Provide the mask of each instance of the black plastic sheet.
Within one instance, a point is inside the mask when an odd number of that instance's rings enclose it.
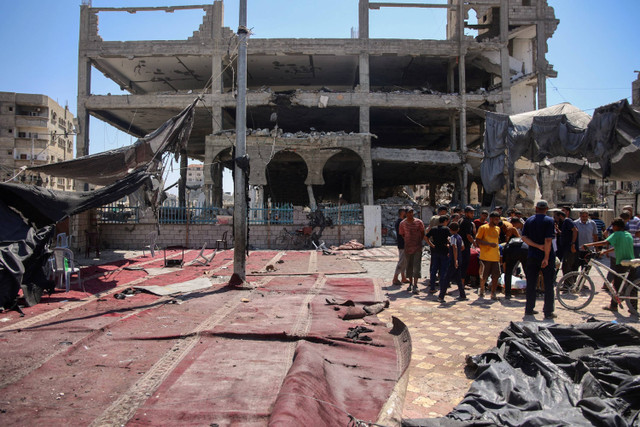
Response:
[[[481,164],[481,176],[485,190],[490,193],[497,191],[505,184],[504,173],[506,168],[513,170],[514,164],[519,158],[524,157],[534,162],[540,162],[546,159],[549,165],[568,173],[579,171],[589,177],[622,180],[640,179],[640,172],[637,165],[640,160],[640,109],[624,100],[597,108],[592,118],[581,110],[566,103],[535,111],[507,116],[508,115],[487,112],[484,137],[484,157]]]
[[[468,360],[468,369],[475,370],[475,379],[461,403],[443,418],[402,421],[404,426],[482,426],[489,425],[512,426],[631,426],[640,425],[638,418],[640,407],[640,333],[632,327],[615,323],[595,322],[577,325],[560,325],[531,322],[513,323],[500,334],[496,348]]]

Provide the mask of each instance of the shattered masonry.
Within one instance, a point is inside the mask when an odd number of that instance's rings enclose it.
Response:
[[[448,4],[438,6],[447,12],[446,40],[369,39],[369,16],[373,13],[385,13],[386,7],[411,7],[407,5],[351,1],[359,9],[358,37],[347,39],[249,39],[248,51],[247,148],[250,159],[252,203],[258,204],[270,197],[273,201],[312,206],[315,201],[335,201],[341,193],[345,202],[371,204],[393,186],[425,184],[432,188],[455,182],[455,199],[466,204],[472,184],[482,196],[479,168],[485,111],[517,113],[546,107],[546,78],[557,74],[546,60],[547,41],[559,24],[546,0],[450,0]],[[146,8],[97,8],[81,5],[78,88],[79,156],[89,152],[88,117],[92,115],[140,138],[190,103],[211,79],[212,85],[197,108],[195,123],[187,155],[205,162],[205,189],[209,202],[220,207],[222,196],[222,169],[231,166],[235,111],[234,82],[236,36],[233,30],[223,26],[222,0],[207,5]],[[205,12],[202,24],[188,40],[152,41],[103,41],[98,32],[98,13],[130,13],[138,11],[161,11],[201,7]],[[90,67],[94,67],[132,95],[122,96],[91,95]],[[464,32],[477,31],[475,38]],[[477,14],[477,24],[470,24]]]

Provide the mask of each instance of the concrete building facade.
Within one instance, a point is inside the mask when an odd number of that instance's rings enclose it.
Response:
[[[253,203],[268,201],[313,206],[318,201],[373,204],[374,198],[383,197],[388,190],[403,185],[428,185],[431,202],[440,186],[454,184],[456,201],[467,204],[471,187],[481,188],[479,166],[482,156],[483,114],[487,111],[517,113],[546,107],[546,78],[556,74],[546,60],[547,42],[559,24],[546,0],[450,0],[445,4],[410,4],[351,0],[359,12],[358,33],[348,39],[248,39],[247,147],[250,163],[249,185]],[[88,5],[81,6],[78,85],[79,155],[89,153],[89,116],[93,116],[137,137],[147,134],[191,102],[196,94],[201,94],[192,135],[182,165],[186,175],[187,156],[204,162],[204,184],[207,203],[219,207],[222,203],[222,172],[225,167],[232,169],[235,126],[235,80],[237,37],[223,22],[223,2],[218,0],[206,5],[147,8],[93,8]],[[98,33],[99,13],[135,13],[139,11],[169,11],[196,7],[205,10],[202,25],[186,40],[144,41],[104,41]],[[384,39],[369,38],[369,17],[371,12],[392,7],[446,10],[446,38],[442,40]],[[95,68],[131,94],[123,96],[91,94],[91,68]],[[465,35],[466,30],[475,30],[476,36]]]
[[[2,181],[6,181],[17,175],[14,181],[57,190],[73,191],[73,180],[64,178],[53,178],[45,174],[26,171],[19,174],[21,168],[35,166],[67,160],[74,158],[73,152],[74,146],[74,117],[70,112],[67,106],[63,107],[45,95],[7,92],[0,92],[0,174]]]

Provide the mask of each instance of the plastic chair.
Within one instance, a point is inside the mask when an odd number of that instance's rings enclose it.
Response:
[[[152,231],[154,232],[149,233],[148,237],[149,245],[144,246],[143,249],[143,256],[145,256],[145,249],[148,248],[151,254],[151,258],[155,257],[155,249],[159,249],[156,243],[158,235],[157,231]]]
[[[217,249],[213,251],[213,253],[208,257],[204,255],[206,248],[207,243],[205,242],[200,252],[194,260],[187,264],[188,266],[192,265],[196,263],[204,266],[208,266],[215,256],[217,251]]]
[[[59,233],[56,237],[56,247],[63,248],[67,248],[69,247],[70,241],[71,236],[67,236],[67,234],[65,233]]]
[[[77,281],[84,291],[84,288],[81,278],[80,269],[75,265],[73,252],[67,248],[53,248],[54,266],[54,272],[55,274],[57,287],[61,287],[63,278],[65,284],[66,292],[70,291],[71,277],[75,273],[77,277]]]
[[[223,234],[221,239],[216,240],[216,250],[219,250],[221,244],[223,245],[225,250],[228,248],[227,237],[228,230],[227,232],[226,230]]]

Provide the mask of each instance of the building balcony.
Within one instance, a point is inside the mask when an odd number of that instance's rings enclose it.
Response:
[[[16,116],[16,127],[35,128],[39,128],[48,129],[48,122],[49,124],[48,118],[44,117],[34,116]]]

